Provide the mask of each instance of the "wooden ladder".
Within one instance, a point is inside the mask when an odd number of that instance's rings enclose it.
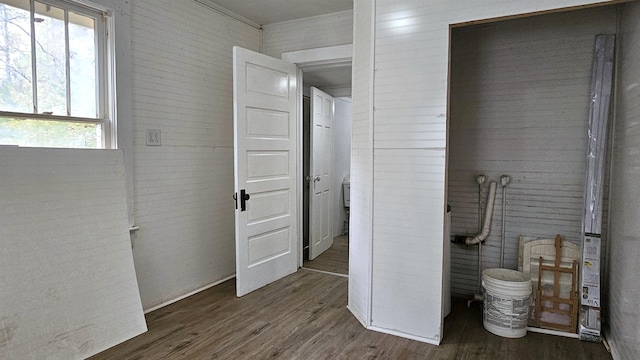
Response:
[[[572,333],[576,333],[577,327],[578,305],[577,283],[578,269],[577,260],[574,260],[571,268],[565,267],[561,267],[562,247],[562,236],[558,234],[555,238],[555,263],[553,266],[543,264],[543,257],[539,258],[538,284],[536,293],[534,321],[535,326],[568,332]],[[566,325],[547,322],[540,320],[542,312],[550,312],[562,315],[567,315],[570,319],[570,324]],[[572,277],[572,281],[569,298],[560,298],[560,275],[563,273],[569,273]],[[542,276],[544,271],[553,272],[554,276],[553,289],[553,295],[544,295],[542,289]],[[568,310],[559,308],[561,304],[565,304],[569,306]],[[551,302],[553,306],[546,306],[547,302]]]

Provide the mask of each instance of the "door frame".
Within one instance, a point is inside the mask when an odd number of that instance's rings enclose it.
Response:
[[[328,68],[352,65],[353,53],[353,44],[340,45],[295,51],[282,53],[281,59],[286,62],[292,63],[297,66],[297,79],[299,83],[297,87],[297,121],[298,125],[297,158],[297,175],[299,180],[304,179],[303,168],[303,105],[303,71],[313,69],[324,69]],[[297,193],[298,200],[297,205],[298,237],[299,241],[298,252],[298,268],[302,267],[304,260],[303,256],[304,252],[303,245],[303,190],[302,186],[298,186]]]

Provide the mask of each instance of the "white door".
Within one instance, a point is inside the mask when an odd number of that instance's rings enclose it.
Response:
[[[310,136],[311,158],[309,183],[310,191],[310,225],[309,258],[314,259],[333,245],[332,226],[333,217],[332,208],[333,188],[332,184],[333,180],[332,129],[334,114],[334,98],[316,88],[311,87],[311,132]]]
[[[237,296],[241,296],[297,271],[298,238],[296,205],[297,201],[297,154],[296,97],[297,93],[296,66],[273,58],[238,47],[233,47],[234,65],[233,69],[234,83],[234,173],[236,200],[235,224],[236,228],[236,266]]]

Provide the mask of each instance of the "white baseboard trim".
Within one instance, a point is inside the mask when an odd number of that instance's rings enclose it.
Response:
[[[609,336],[608,331],[603,331],[602,333],[603,343],[606,348],[609,352],[614,360],[622,359],[618,356],[618,352],[616,350],[616,344],[615,342],[611,342]]]
[[[367,329],[374,331],[396,336],[429,344],[438,346],[441,342],[435,340],[422,337],[402,332],[394,330],[387,329],[375,326],[371,326]]]
[[[579,339],[579,335],[575,333],[570,333],[561,331],[546,329],[534,327],[527,327],[527,331],[538,333],[553,335],[566,337],[568,338],[572,338]]]
[[[348,278],[348,275],[332,272],[320,270],[309,268],[303,266],[303,267],[300,268],[303,269],[316,272],[332,275],[338,276],[341,277]]]
[[[203,291],[220,284],[231,279],[235,278],[235,274],[232,275],[210,284],[204,286],[190,292],[168,301],[160,303],[161,304],[156,305],[144,310],[144,314],[146,314],[179,301],[184,299],[188,297]]]
[[[361,324],[364,328],[368,328],[368,327],[364,319],[365,318],[362,318],[358,312],[354,311],[354,309],[349,305],[347,305],[347,308],[352,314]]]

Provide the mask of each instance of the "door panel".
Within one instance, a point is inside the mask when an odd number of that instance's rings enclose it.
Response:
[[[234,46],[234,183],[237,200],[237,208],[235,213],[236,229],[236,278],[237,296],[241,296],[279,279],[296,271],[298,250],[296,205],[297,183],[296,163],[297,159],[296,92],[297,83],[295,66],[267,56]],[[248,195],[242,200],[242,189]]]
[[[333,196],[333,176],[332,131],[334,112],[334,98],[318,89],[311,87],[311,143],[310,190],[310,245],[309,258],[313,259],[333,245],[332,222],[333,217],[331,203]]]

